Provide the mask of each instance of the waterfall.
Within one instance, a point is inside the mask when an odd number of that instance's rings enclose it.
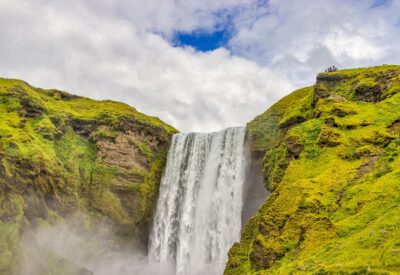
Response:
[[[176,275],[222,274],[227,257],[227,252],[234,242],[239,240],[241,227],[241,215],[243,200],[243,190],[245,174],[245,165],[244,146],[245,128],[229,128],[220,132],[214,133],[184,133],[174,135],[168,157],[166,168],[161,182],[160,191],[152,232],[150,236],[149,251],[150,262],[157,263],[168,262],[174,264]]]

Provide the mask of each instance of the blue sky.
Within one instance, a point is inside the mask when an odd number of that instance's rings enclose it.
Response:
[[[233,23],[235,16],[240,15],[241,11],[239,8],[233,10],[227,11],[217,12],[216,15],[218,18],[222,18],[222,22],[212,28],[211,30],[207,29],[198,29],[188,32],[182,32],[178,31],[174,33],[172,43],[174,46],[183,47],[188,46],[193,48],[198,51],[205,52],[214,50],[222,47],[229,48],[229,41],[234,34]],[[392,0],[373,0],[370,6],[373,9],[390,4]],[[268,1],[264,0],[260,0],[256,3],[258,7],[267,7]]]
[[[174,46],[184,47],[189,46],[199,51],[205,52],[214,50],[222,47],[226,47],[231,35],[230,31],[225,28],[224,29],[212,31],[211,32],[204,30],[198,30],[188,33],[182,32],[178,32],[174,34],[173,42]]]
[[[0,8],[0,76],[24,79],[33,85],[45,88],[57,88],[81,95],[98,99],[111,99],[128,103],[144,113],[157,116],[182,131],[215,131],[230,126],[244,125],[279,99],[295,89],[314,83],[317,74],[332,65],[344,68],[400,63],[400,0],[193,0],[119,0],[61,1],[1,0]]]
[[[215,24],[207,28],[200,28],[189,31],[175,31],[173,36],[172,43],[174,46],[183,47],[192,47],[198,51],[205,52],[211,51],[222,47],[227,48],[229,41],[234,34],[235,28],[234,22],[237,16],[241,14],[246,7],[247,6],[239,5],[231,8],[218,10],[212,13]]]
[[[172,45],[179,47],[191,47],[200,52],[208,52],[222,47],[229,49],[229,41],[235,34],[236,28],[236,24],[241,15],[246,14],[249,8],[257,9],[256,15],[259,17],[266,14],[268,4],[268,0],[256,0],[254,1],[248,1],[249,5],[240,4],[229,8],[218,10],[212,13],[213,18],[214,16],[215,25],[207,28],[201,28],[188,31],[175,31],[172,40]],[[380,2],[385,0],[376,0]]]
[[[376,8],[381,6],[391,4],[389,3],[393,0],[374,0],[373,4],[371,6],[372,8]]]

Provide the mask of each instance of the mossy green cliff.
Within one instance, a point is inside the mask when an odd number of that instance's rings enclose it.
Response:
[[[146,243],[149,223],[156,200],[159,182],[165,162],[171,136],[176,130],[157,119],[140,113],[130,106],[112,101],[96,101],[55,90],[44,90],[33,87],[22,81],[0,78],[0,274],[8,274],[18,259],[16,252],[18,240],[27,231],[43,224],[51,224],[77,213],[84,213],[89,219],[82,225],[89,230],[98,222],[110,224],[118,239],[125,240],[138,239]]]
[[[400,66],[381,66],[372,68],[347,70],[319,74],[315,85],[294,92],[281,100],[246,126],[253,139],[253,155],[262,158],[266,187],[272,192],[254,216],[243,230],[240,243],[236,243],[229,252],[229,258],[224,275],[242,274],[400,274]]]

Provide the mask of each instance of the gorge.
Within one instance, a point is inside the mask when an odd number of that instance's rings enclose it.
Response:
[[[398,274],[400,270],[400,202],[400,66],[384,65],[375,67],[320,73],[314,85],[297,90],[280,100],[243,127],[230,128],[216,133],[181,133],[157,118],[147,116],[124,104],[112,101],[97,101],[72,95],[63,91],[39,89],[19,80],[0,79],[0,274],[166,274],[170,275],[209,274]]]

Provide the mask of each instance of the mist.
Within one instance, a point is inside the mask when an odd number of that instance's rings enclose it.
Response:
[[[174,268],[172,264],[149,264],[143,248],[133,243],[123,244],[117,242],[110,227],[105,224],[97,224],[95,229],[91,228],[90,231],[81,226],[88,218],[84,215],[80,215],[60,221],[53,225],[44,224],[39,226],[34,230],[24,233],[24,237],[21,239],[18,250],[18,263],[16,268],[12,273],[16,275],[44,275],[48,274],[79,275],[107,275],[111,274],[116,275],[158,275],[160,274],[171,275],[175,273]]]
[[[245,128],[229,128],[221,132],[209,134],[179,134],[174,137],[165,173],[160,188],[160,199],[155,216],[154,228],[149,233],[151,242],[149,246],[133,239],[122,239],[116,236],[111,224],[99,221],[86,214],[78,213],[65,219],[51,216],[50,221],[37,220],[35,229],[24,232],[18,248],[18,263],[13,275],[45,275],[49,274],[78,275],[127,275],[131,274],[140,275],[213,274],[221,274],[225,266],[228,251],[234,242],[239,240],[241,228],[256,211],[267,194],[263,182],[259,161],[248,161],[255,157],[250,154],[250,138],[245,139]],[[169,199],[168,195],[174,195],[173,199]],[[192,148],[184,144],[193,144]],[[177,167],[185,171],[176,171]],[[171,227],[176,231],[167,231]],[[171,201],[174,205],[167,205]],[[185,182],[181,187],[180,182]]]

